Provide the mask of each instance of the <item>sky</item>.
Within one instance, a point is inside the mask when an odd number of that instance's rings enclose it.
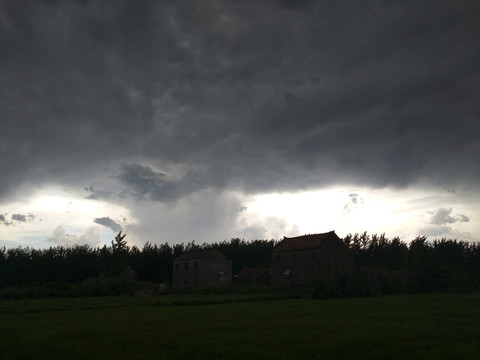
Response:
[[[357,232],[382,233],[409,242],[418,235],[480,242],[480,41],[479,2],[474,0],[442,1],[246,1],[234,0],[176,1],[0,0],[0,246],[41,248],[85,244],[97,246],[109,245],[118,231],[126,232],[129,245],[142,247],[146,243],[216,242],[238,237],[246,240],[271,239],[335,230],[340,237]]]

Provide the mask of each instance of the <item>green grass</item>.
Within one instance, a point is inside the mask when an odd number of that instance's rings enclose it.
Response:
[[[108,298],[16,300],[0,301],[0,359],[299,359],[480,359],[480,293],[466,294],[434,294],[322,300],[299,299],[275,300],[265,297],[251,302],[245,294],[201,294],[182,294],[140,298],[114,297]],[[201,302],[205,305],[188,305]]]

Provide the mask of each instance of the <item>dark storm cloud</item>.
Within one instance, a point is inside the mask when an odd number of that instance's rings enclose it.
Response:
[[[122,229],[121,225],[117,222],[109,217],[103,217],[99,218],[95,218],[93,221],[98,224],[108,228],[112,230],[114,232],[121,231]]]
[[[0,114],[1,194],[5,199],[25,184],[54,182],[86,188],[90,199],[108,198],[118,190],[92,185],[106,176],[119,181],[126,196],[169,202],[198,190],[235,188],[252,192],[295,189],[343,183],[377,186],[405,186],[419,182],[448,186],[479,186],[480,127],[478,101],[480,78],[478,3],[474,1],[381,2],[257,1],[160,2],[154,1],[5,1],[0,4]],[[107,173],[101,170],[105,165],[113,169]]]
[[[167,202],[172,201],[196,191],[204,189],[207,185],[204,181],[202,172],[194,171],[190,170],[171,179],[165,173],[152,169],[151,167],[138,164],[122,164],[120,168],[120,173],[118,176],[119,181],[127,187],[118,195],[125,196],[132,196],[139,200],[149,199],[155,201]],[[213,179],[210,186],[214,181]]]
[[[127,186],[133,196],[134,196],[138,199],[144,199],[148,195],[152,200],[163,201],[176,197],[176,189],[175,184],[167,181],[164,174],[160,172],[156,172],[151,168],[147,166],[137,165],[127,165],[123,164],[121,168],[122,171],[119,177],[121,182]]]

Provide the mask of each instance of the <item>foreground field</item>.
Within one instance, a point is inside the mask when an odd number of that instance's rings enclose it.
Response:
[[[252,301],[235,302],[231,297],[217,304],[209,304],[206,298],[195,299],[192,295],[183,295],[185,301],[169,301],[169,296],[146,298],[107,298],[0,301],[0,359],[266,359],[480,359],[480,293],[470,294],[436,294],[325,300],[275,300],[259,299]],[[204,305],[188,305],[186,300]],[[210,303],[217,296],[210,295]]]

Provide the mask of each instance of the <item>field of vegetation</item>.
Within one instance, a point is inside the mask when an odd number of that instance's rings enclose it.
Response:
[[[104,297],[48,299],[0,300],[0,359],[297,359],[480,359],[480,293],[434,294],[406,295],[314,300],[306,298],[282,298],[275,294],[192,293],[144,297]]]

